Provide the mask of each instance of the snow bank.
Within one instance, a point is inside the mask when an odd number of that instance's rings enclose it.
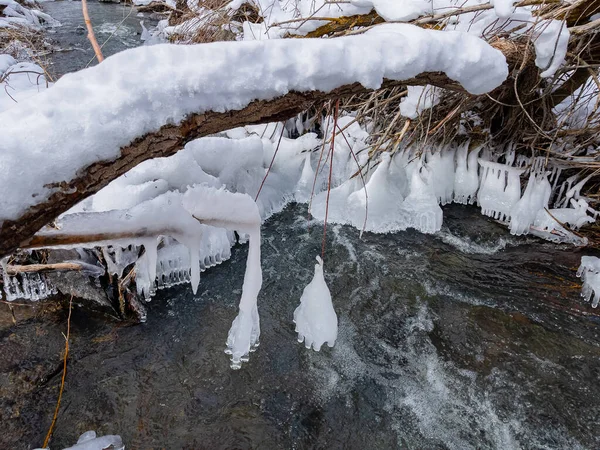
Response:
[[[279,40],[259,42],[225,42],[191,46],[159,45],[128,50],[108,58],[98,66],[65,76],[52,87],[31,101],[26,100],[0,115],[0,167],[6,175],[0,181],[0,220],[15,219],[29,207],[46,200],[52,191],[47,185],[74,178],[80,169],[98,161],[118,158],[119,150],[137,137],[157,130],[166,123],[178,123],[193,112],[237,110],[256,100],[269,100],[292,91],[329,90],[357,81],[369,88],[378,88],[384,78],[399,80],[413,77],[423,72],[441,71],[473,93],[487,92],[502,83],[508,74],[504,55],[479,39],[461,32],[439,32],[401,24],[382,26],[363,35],[331,39],[305,40]]]
[[[351,4],[357,6],[368,6],[373,8],[381,17],[387,21],[399,22],[412,20],[432,10],[433,6],[431,0],[351,0]]]
[[[537,25],[534,32],[534,44],[536,55],[536,66],[544,71],[539,75],[545,78],[553,76],[561,65],[564,63],[568,48],[570,33],[565,22],[558,20],[544,20]]]
[[[0,101],[0,113],[7,111],[17,106],[27,99],[45,90],[53,84],[47,82],[42,68],[36,64],[28,62],[16,62],[10,55],[0,55],[0,81]],[[0,132],[0,139],[2,134]]]
[[[28,8],[13,0],[0,0],[0,6],[4,6],[2,14],[0,17],[0,28],[12,28],[19,26],[35,29],[40,29],[44,26],[58,26],[60,23],[47,14],[35,8]]]
[[[36,64],[30,62],[32,50],[27,48],[24,43],[13,38],[20,35],[16,31],[13,35],[7,34],[0,37],[8,38],[10,42],[0,51],[19,53],[19,55],[0,54],[0,113],[14,106],[25,99],[44,90],[50,86],[46,79],[43,69]],[[61,24],[48,15],[36,9],[27,7],[13,0],[0,0],[0,5],[3,9],[0,15],[0,34],[4,34],[2,29],[17,28],[26,32],[33,30],[39,30],[46,26],[57,26]],[[29,5],[36,5],[33,1]],[[18,47],[19,51],[15,51]]]

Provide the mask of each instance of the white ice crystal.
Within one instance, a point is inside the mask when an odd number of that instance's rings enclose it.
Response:
[[[459,147],[456,153],[456,169],[454,179],[454,201],[463,204],[470,204],[474,203],[479,186],[478,157],[481,147],[473,150],[469,153],[469,143],[468,141]]]
[[[581,259],[581,264],[577,272],[577,276],[582,278],[584,282],[581,294],[586,301],[590,301],[593,295],[592,307],[596,308],[600,302],[600,258],[596,257],[584,256]]]
[[[240,233],[249,235],[249,246],[246,269],[239,306],[239,314],[234,320],[228,335],[226,353],[231,355],[231,368],[236,369],[241,368],[241,363],[247,361],[250,353],[259,345],[260,327],[257,305],[257,300],[262,284],[261,253],[261,237],[260,233],[261,219],[257,206],[253,199],[247,195],[239,193],[231,193],[213,188],[195,187],[184,193],[183,205],[192,215],[206,225],[234,230]]]
[[[526,170],[516,168],[508,165],[479,159],[479,163],[482,168],[482,175],[480,187],[478,193],[478,202],[484,215],[490,216],[498,220],[507,221],[511,216],[511,211],[521,197],[520,175]]]
[[[452,202],[455,182],[455,155],[456,149],[451,146],[440,149],[434,153],[426,152],[427,167],[431,172],[431,182],[434,193],[439,203],[444,205]]]
[[[323,260],[317,255],[317,263],[315,267],[314,277],[304,290],[299,305],[294,312],[294,321],[298,335],[298,342],[304,342],[306,348],[319,351],[325,342],[329,347],[333,347],[337,338],[338,330],[338,320],[332,303],[330,291],[324,279],[323,266]]]
[[[511,217],[510,226],[511,234],[520,235],[527,234],[536,219],[538,212],[544,208],[548,207],[548,203],[551,192],[551,186],[545,173],[539,174],[531,173],[528,183],[521,198],[512,208],[510,212]]]
[[[583,199],[575,200],[571,199],[571,207],[567,208],[541,209],[538,213],[534,222],[534,227],[546,231],[551,232],[557,229],[562,229],[565,224],[576,230],[585,224],[594,222],[595,218],[588,215],[587,212],[589,207],[587,202]]]
[[[441,229],[443,218],[443,214],[431,185],[432,181],[431,174],[427,168],[422,166],[420,162],[411,163],[416,167],[411,171],[410,182],[410,192],[402,204],[402,210],[408,215],[408,226],[424,233],[435,233]]]
[[[563,63],[567,52],[570,35],[566,22],[561,20],[542,20],[536,26],[534,33],[534,44],[536,55],[536,66],[542,69],[541,77],[552,77]]]
[[[76,444],[62,450],[103,450],[107,449],[116,450],[124,450],[125,446],[120,436],[116,435],[108,435],[97,437],[96,431],[87,431],[80,436]],[[47,448],[43,449],[39,448],[33,450],[50,450]]]

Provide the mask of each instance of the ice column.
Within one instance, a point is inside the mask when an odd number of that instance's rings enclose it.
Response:
[[[241,298],[239,305],[239,314],[234,320],[228,335],[226,353],[231,355],[231,369],[239,369],[242,363],[247,361],[250,353],[259,345],[260,326],[257,305],[257,298],[262,285],[261,252],[261,237],[260,233],[261,219],[258,207],[252,198],[246,194],[232,193],[224,190],[203,186],[195,186],[184,193],[183,206],[188,212],[203,224],[237,231],[241,234],[247,234],[249,238],[249,248]]]

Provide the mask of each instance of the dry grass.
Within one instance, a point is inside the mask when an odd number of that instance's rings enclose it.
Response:
[[[0,28],[0,54],[8,54],[14,57],[18,61],[30,61],[40,66],[44,71],[45,75],[48,80],[53,81],[53,79],[46,69],[48,66],[47,56],[51,50],[48,44],[44,39],[43,33],[27,27],[16,26],[12,28]]]

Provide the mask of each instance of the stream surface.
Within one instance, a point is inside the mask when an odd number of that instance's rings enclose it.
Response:
[[[312,278],[315,258],[321,252],[322,225],[306,221],[306,206],[292,204],[266,222],[263,228],[263,288],[259,297],[262,344],[240,371],[232,371],[224,351],[228,329],[236,315],[244,275],[247,246],[235,246],[230,260],[203,273],[197,296],[186,285],[162,291],[148,305],[148,321],[141,325],[124,324],[75,308],[72,313],[68,374],[51,448],[56,449],[72,445],[80,434],[93,428],[100,434],[121,434],[128,449],[308,449],[600,449],[600,317],[579,295],[580,284],[575,274],[581,255],[592,253],[535,239],[511,237],[505,228],[481,215],[477,208],[451,205],[444,208],[444,227],[437,235],[426,235],[413,231],[384,235],[365,234],[360,240],[358,230],[344,226],[329,226],[325,273],[339,320],[339,337],[334,348],[313,352],[297,342],[292,319],[303,289]],[[14,318],[7,305],[0,302],[0,449],[29,449],[41,445],[52,418],[60,385],[68,310],[49,301],[34,307],[13,305]],[[70,35],[67,17],[75,17],[79,2],[46,3],[43,7],[66,26],[54,35],[74,38],[59,44],[86,47],[85,35]],[[110,4],[93,11],[92,20],[118,21],[123,7]],[[72,68],[86,66],[89,54],[74,50]],[[57,72],[69,69],[56,59]]]
[[[444,230],[432,236],[411,231],[387,235],[366,234],[359,240],[357,229],[331,225],[325,264],[326,276],[339,319],[339,337],[334,348],[314,352],[297,343],[292,317],[304,287],[312,279],[315,255],[321,252],[322,226],[307,223],[305,206],[292,205],[266,223],[263,230],[263,288],[259,298],[261,345],[239,372],[230,370],[224,343],[241,294],[247,246],[235,246],[232,259],[204,273],[196,297],[187,285],[160,292],[148,306],[148,323],[129,326],[97,318],[77,308],[73,311],[68,375],[52,448],[67,446],[87,429],[122,435],[129,449],[169,448],[244,449],[256,448],[431,449],[599,449],[600,375],[599,317],[581,301],[575,271],[581,254],[575,250],[532,239],[511,237],[504,228],[480,215],[476,207],[446,206]],[[0,336],[1,448],[26,449],[31,444],[40,444],[50,423],[59,389],[67,310],[46,305],[39,308],[14,307],[18,325],[12,325],[6,305],[1,305]]]
[[[97,63],[93,50],[88,39],[80,1],[64,0],[46,2],[42,4],[43,10],[62,24],[48,31],[47,38],[55,46],[56,50],[50,57],[48,70],[55,79],[67,73],[79,70]],[[154,26],[157,22],[154,18],[150,18],[148,14],[138,17],[137,9],[130,5],[111,3],[103,3],[93,0],[88,0],[88,10],[98,42],[105,58],[123,50],[141,45],[140,37],[143,30],[139,22],[143,20],[146,27]]]

